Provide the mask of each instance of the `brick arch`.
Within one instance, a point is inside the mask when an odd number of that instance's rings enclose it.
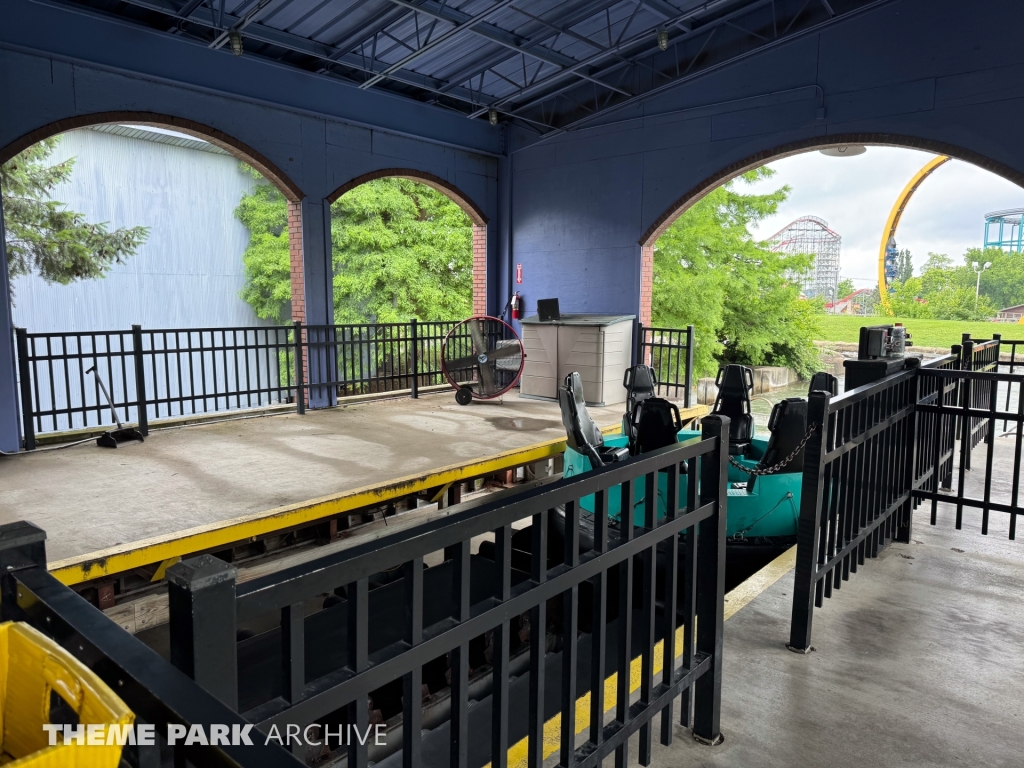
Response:
[[[224,132],[198,122],[165,114],[140,111],[117,111],[74,116],[42,126],[22,136],[0,149],[0,164],[4,163],[31,146],[41,141],[71,130],[105,124],[134,124],[166,128],[197,137],[217,146],[251,165],[274,184],[291,203],[298,203],[304,196],[303,192],[282,170],[259,152]]]
[[[700,182],[678,199],[660,216],[653,222],[641,238],[640,322],[650,325],[653,285],[654,245],[658,239],[678,217],[714,189],[748,171],[782,158],[839,145],[859,144],[871,146],[886,146],[918,150],[945,155],[970,163],[1024,187],[1024,174],[972,151],[939,141],[886,133],[857,133],[814,137],[773,147],[757,153],[723,168]]]
[[[472,222],[473,282],[472,310],[474,315],[482,315],[487,313],[487,246],[486,231],[488,219],[480,207],[459,189],[444,179],[433,174],[413,169],[398,168],[380,170],[365,174],[349,181],[340,187],[327,198],[328,202],[332,203],[351,190],[367,182],[384,178],[402,178],[424,184],[447,196],[463,210]]]

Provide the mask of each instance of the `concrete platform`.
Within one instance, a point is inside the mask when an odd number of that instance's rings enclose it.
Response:
[[[488,457],[507,450],[565,438],[557,404],[509,396],[502,401],[475,402],[466,408],[456,404],[450,391],[416,399],[400,398],[368,402],[299,415],[295,413],[152,431],[145,443],[128,443],[115,450],[99,448],[92,441],[68,448],[0,458],[0,523],[28,520],[47,530],[50,565],[92,553],[103,553],[198,527],[207,527],[292,505]],[[593,417],[601,426],[620,422],[623,406],[590,409]]]
[[[814,614],[813,653],[805,656],[786,651],[793,589],[793,573],[788,573],[726,621],[722,726],[725,743],[713,748],[696,744],[687,730],[676,726],[672,747],[655,746],[652,765],[661,768],[753,768],[899,766],[1021,766],[1024,743],[1024,600],[1024,541],[1008,541],[1004,535],[980,536],[974,513],[966,513],[964,530],[954,530],[954,509],[942,505],[936,528],[928,524],[929,509],[918,510],[911,545],[894,544],[868,564]],[[630,764],[636,764],[635,739]]]

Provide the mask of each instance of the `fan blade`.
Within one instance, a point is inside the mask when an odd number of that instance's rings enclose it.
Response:
[[[475,355],[465,357],[452,360],[446,361],[445,365],[448,371],[452,372],[470,369],[476,367],[479,363],[478,357]]]
[[[519,344],[510,344],[507,346],[499,347],[489,352],[487,355],[489,361],[493,361],[506,358],[509,358],[521,355],[521,349]]]
[[[488,348],[480,322],[471,320],[468,324],[468,328],[474,347],[474,351],[478,354],[488,354]],[[496,391],[496,384],[491,366],[487,365],[480,365],[480,380],[484,391],[488,393]]]

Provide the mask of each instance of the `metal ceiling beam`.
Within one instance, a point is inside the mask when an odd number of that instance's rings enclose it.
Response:
[[[334,47],[254,22],[245,29],[245,38],[347,67],[372,75],[380,72],[363,63],[360,56],[338,51]],[[442,92],[440,86],[449,84],[418,73],[407,72],[393,78],[397,82],[419,88],[437,95],[469,104],[473,107],[486,107],[487,103],[482,101],[464,88],[457,88]],[[169,0],[122,0],[122,2],[151,11],[173,16],[177,11]],[[205,7],[196,9],[189,21],[220,31],[215,22],[216,13]],[[242,19],[226,12],[223,17],[225,25],[230,28],[239,23]],[[538,124],[543,123],[528,117],[523,117],[527,122]]]
[[[673,19],[679,15],[682,11],[663,0],[642,0],[642,4],[664,19]],[[678,21],[670,26],[675,26],[681,29],[685,32],[691,32],[691,27],[683,22]]]
[[[561,19],[556,23],[533,15],[516,6],[510,6],[510,9],[532,20],[540,26],[557,34],[565,35],[599,50],[606,50],[604,45],[573,31],[569,27],[582,22],[616,4],[622,0],[599,0],[599,2],[587,4],[569,16]],[[454,73],[449,74],[445,78],[454,85],[462,82],[482,72],[495,67],[513,58],[505,50],[495,54],[489,55]]]
[[[405,0],[390,0],[391,2],[417,12],[434,17],[454,25],[451,29],[447,30],[412,54],[389,66],[385,72],[367,81],[360,87],[369,88],[446,42],[472,29],[474,25],[479,24],[496,12],[511,4],[514,0],[501,0],[496,4],[475,16],[435,3],[436,8],[428,8],[426,3],[415,4]]]
[[[499,108],[517,99],[530,94],[539,92],[555,83],[565,79],[573,74],[575,69],[595,65],[611,55],[637,45],[641,41],[653,43],[652,33],[656,31],[660,25],[655,25],[629,38],[594,54],[578,63],[575,68],[565,69],[527,88],[520,92],[498,100],[492,108]],[[694,8],[680,14],[667,22],[672,26],[677,22],[685,22],[720,6],[730,4],[733,0],[709,0],[697,8]],[[484,113],[479,110],[469,117],[477,117]],[[550,94],[544,96],[541,100],[549,98]],[[760,2],[767,2],[771,0],[760,0]]]
[[[404,0],[389,0],[394,3],[431,17],[454,24],[453,28],[392,65],[380,76],[372,78],[363,84],[361,88],[369,88],[392,73],[404,68],[430,51],[464,32],[471,32],[492,42],[514,51],[565,69],[576,67],[577,60],[535,42],[519,37],[513,33],[485,21],[490,15],[511,5],[514,0],[502,0],[494,6],[474,16],[431,0],[417,4]],[[576,71],[577,76],[628,96],[633,95],[625,90],[595,79],[586,72]]]
[[[805,35],[831,23],[838,18],[845,18],[887,4],[893,0],[865,0],[862,4],[845,12],[813,24],[790,34],[786,34],[792,26],[792,20],[786,32],[780,33],[775,39],[759,44],[755,43],[751,49],[714,64],[708,69],[700,70],[674,79],[627,100],[621,101],[603,110],[602,114],[644,101],[666,90],[676,87],[682,83],[705,74],[710,69],[716,69],[789,40],[799,35]],[[560,127],[556,133],[562,133],[579,128],[595,119],[599,115],[586,115]],[[733,13],[717,21],[713,26],[709,24],[702,29],[710,29],[712,33],[729,18],[733,18]],[[542,106],[550,95],[530,106]],[[806,4],[800,7],[794,17],[798,16],[806,9]],[[562,90],[571,90],[571,87],[555,92],[560,94]],[[618,65],[614,65],[608,69],[616,69]],[[601,73],[607,75],[609,70],[605,70]],[[653,52],[646,55],[654,55]]]

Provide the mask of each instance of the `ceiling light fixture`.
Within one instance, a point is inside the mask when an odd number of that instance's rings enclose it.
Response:
[[[490,109],[488,113],[488,117],[489,121],[492,126],[497,126],[499,117],[496,109]]]
[[[667,50],[668,46],[668,31],[664,29],[657,31],[657,40],[658,46],[661,51]]]
[[[863,154],[867,151],[865,145],[839,145],[820,150],[821,154],[831,157],[850,157]]]
[[[236,56],[241,56],[243,53],[243,41],[241,33],[235,29],[228,32],[228,39],[230,44],[231,52]]]

